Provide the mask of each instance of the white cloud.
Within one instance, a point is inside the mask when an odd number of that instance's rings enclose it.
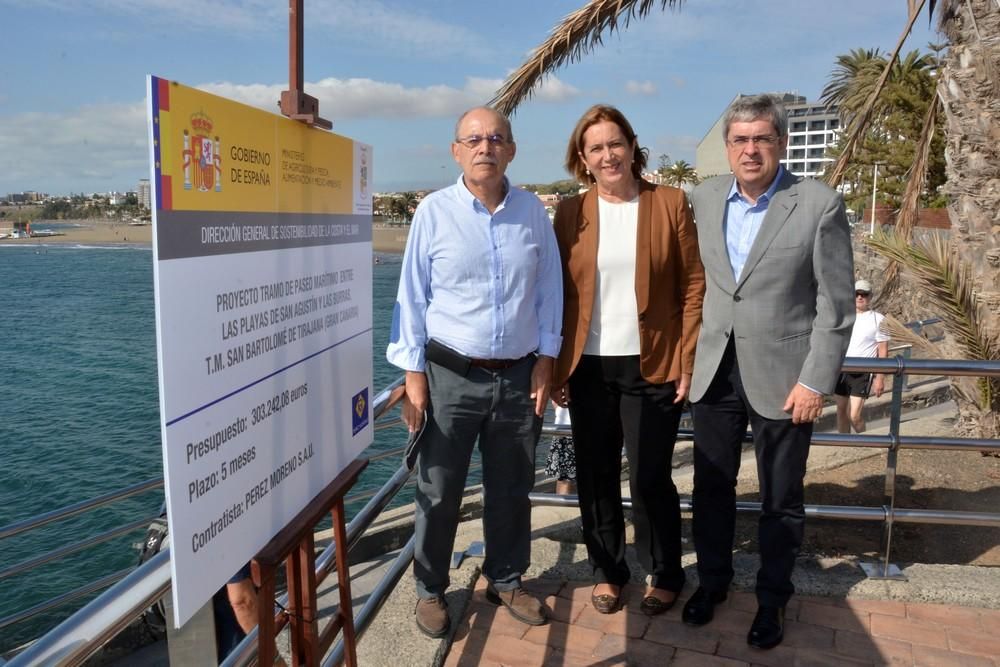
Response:
[[[146,104],[141,101],[130,104],[89,106],[58,113],[30,112],[0,116],[0,192],[50,188],[54,192],[132,188],[135,180],[148,172]],[[361,78],[349,79],[329,78],[306,84],[306,92],[320,99],[321,116],[336,121],[346,119],[378,119],[453,118],[470,107],[488,102],[503,80],[468,77],[461,88],[441,84],[422,87],[408,87],[398,83]],[[278,113],[277,102],[286,84],[242,84],[218,82],[201,85],[200,89],[273,112]],[[557,103],[578,95],[579,90],[555,77],[548,77],[534,97],[540,102]]]
[[[651,150],[650,167],[658,166],[653,158],[663,153],[668,153],[671,163],[680,160],[685,160],[693,164],[697,147],[702,138],[689,135],[675,135],[665,134],[656,136],[654,142],[655,150]]]
[[[66,113],[32,112],[0,117],[0,170],[6,190],[19,191],[24,189],[67,188],[100,191],[123,187],[134,188],[135,181],[149,173],[145,103],[140,104],[88,106]]]
[[[542,83],[538,90],[535,92],[534,99],[545,102],[556,103],[571,99],[580,95],[580,90],[571,85],[560,80],[556,77],[551,75],[543,79]]]
[[[462,89],[441,84],[423,87],[407,87],[397,83],[378,81],[366,78],[337,79],[332,77],[304,85],[306,92],[320,100],[320,114],[329,119],[439,117],[452,117],[473,106],[488,103],[502,83],[501,79],[468,77]],[[275,111],[282,90],[286,88],[286,84],[237,84],[226,81],[198,86],[203,90],[268,110]],[[579,95],[579,90],[551,75],[543,83],[535,95],[535,99],[549,103],[558,103]]]
[[[640,81],[628,80],[625,84],[625,89],[628,94],[642,96],[651,96],[656,95],[658,91],[656,84],[649,80]]]
[[[322,26],[343,38],[352,39],[376,48],[383,48],[417,54],[424,58],[430,57],[443,58],[459,55],[479,61],[489,60],[494,53],[489,40],[468,27],[439,20],[429,11],[425,14],[412,9],[422,3],[391,6],[380,0],[315,0],[306,4],[306,15],[311,27]]]

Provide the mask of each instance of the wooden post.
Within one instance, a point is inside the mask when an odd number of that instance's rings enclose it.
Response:
[[[319,100],[304,93],[304,0],[289,0],[289,89],[281,92],[280,106],[281,112],[290,118],[301,121],[307,124],[325,129],[332,129],[332,122],[319,116]]]
[[[286,564],[288,595],[288,606],[284,613],[290,626],[293,667],[315,667],[340,630],[344,631],[345,661],[348,667],[356,667],[356,641],[350,588],[345,518],[343,499],[368,464],[368,459],[357,459],[350,464],[253,558],[251,570],[254,584],[259,587],[259,645],[258,664],[270,667],[276,656],[275,635],[277,624],[274,613],[277,569],[283,560]],[[336,567],[340,592],[340,606],[332,622],[320,634],[317,619],[314,528],[327,512],[332,512],[334,521]]]

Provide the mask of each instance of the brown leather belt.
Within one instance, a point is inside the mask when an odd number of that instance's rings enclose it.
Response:
[[[508,369],[522,362],[532,354],[516,359],[489,359],[469,358],[470,366],[482,368],[489,370],[501,370]]]

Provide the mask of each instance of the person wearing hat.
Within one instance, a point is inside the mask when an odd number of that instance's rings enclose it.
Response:
[[[884,316],[870,308],[872,289],[870,281],[862,279],[855,282],[855,298],[856,316],[846,357],[884,358],[888,357],[888,346],[889,336],[883,329]],[[882,374],[861,373],[841,373],[834,392],[837,408],[837,419],[838,431],[842,433],[850,433],[852,426],[857,433],[864,433],[866,426],[862,410],[866,399],[873,391],[876,397],[881,396],[884,390],[884,378]]]

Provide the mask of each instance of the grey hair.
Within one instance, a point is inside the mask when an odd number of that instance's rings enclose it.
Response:
[[[460,138],[459,133],[462,123],[469,114],[479,110],[487,111],[495,115],[502,122],[505,127],[507,142],[513,142],[514,140],[510,119],[495,108],[487,106],[476,106],[465,111],[458,119],[455,126],[454,136],[456,141]]]
[[[722,131],[724,140],[728,140],[729,128],[733,122],[751,122],[759,120],[770,121],[780,138],[787,135],[788,127],[788,116],[787,111],[777,96],[766,94],[760,95],[740,96],[732,103],[724,114]]]

